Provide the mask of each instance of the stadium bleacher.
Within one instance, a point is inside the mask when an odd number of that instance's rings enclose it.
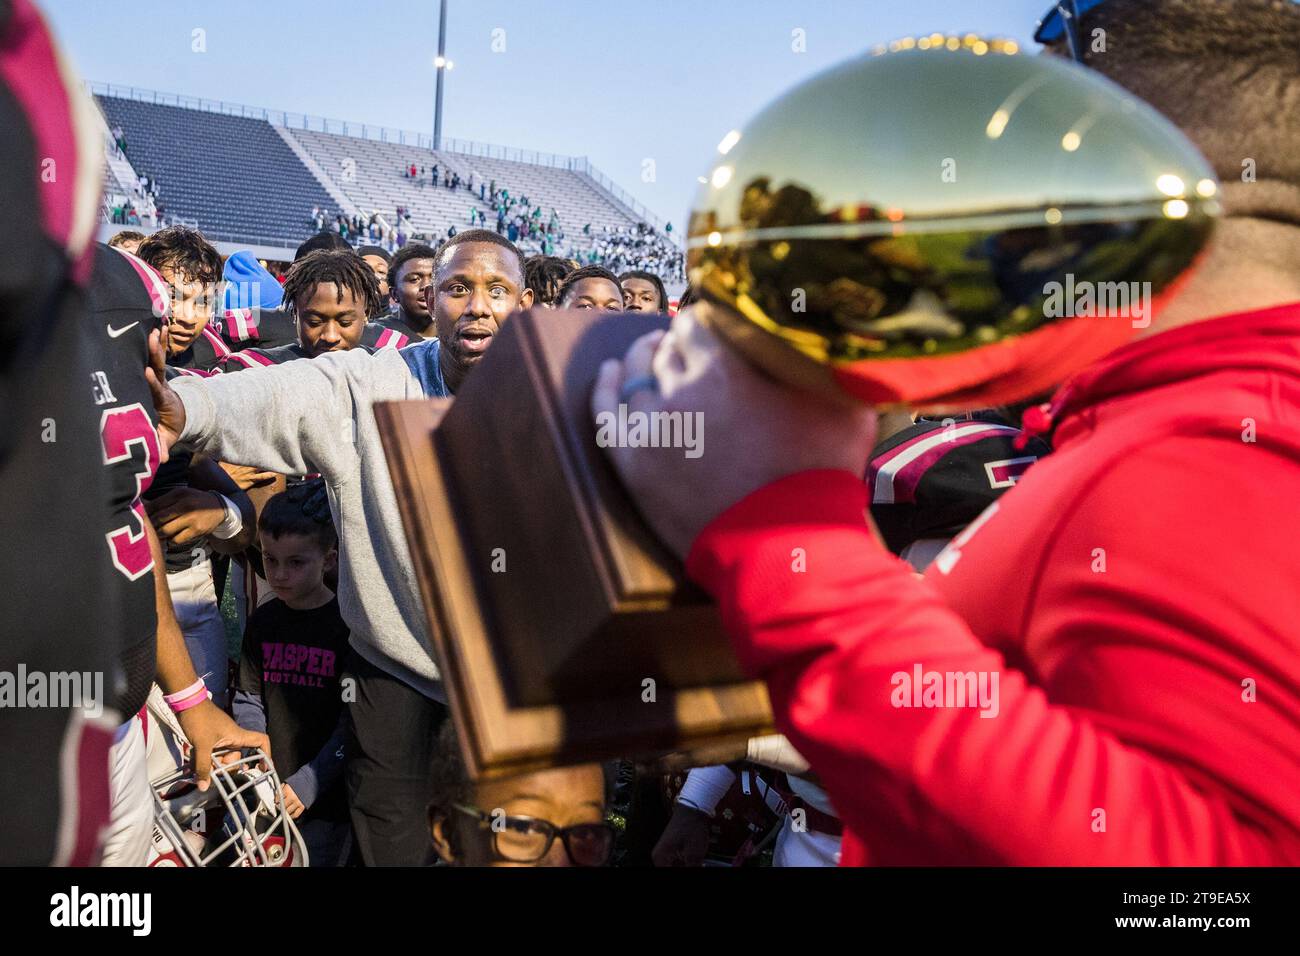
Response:
[[[200,102],[197,109],[168,94],[153,94],[154,102],[131,93],[117,96],[111,89],[95,95],[108,127],[121,127],[125,134],[127,169],[154,179],[167,223],[184,222],[196,225],[213,239],[292,247],[315,231],[310,222],[313,206],[323,210],[327,224],[339,213],[381,216],[386,227],[397,227],[396,206],[405,207],[415,235],[445,237],[449,226],[468,229],[470,208],[482,211],[489,230],[497,224],[491,197],[479,198],[478,182],[493,182],[516,199],[527,195],[530,207],[514,206],[509,216],[528,215],[538,205],[545,223],[555,209],[564,239],[553,244],[556,254],[581,256],[596,247],[604,230],[629,232],[646,218],[618,188],[589,169],[585,160],[529,154],[492,146],[491,151],[540,160],[535,162],[486,155],[482,144],[460,144],[471,151],[429,149],[427,143],[397,142],[311,128],[268,110]],[[463,181],[457,190],[431,185],[429,171],[437,163],[441,180],[454,171]],[[526,253],[540,251],[537,238],[519,241]],[[425,173],[415,181],[402,173],[413,164]],[[474,174],[474,192],[464,187]]]
[[[418,231],[441,235],[453,222],[458,228],[467,228],[470,206],[489,212],[488,207],[462,188],[455,192],[440,187],[436,189],[427,183],[422,187],[401,175],[401,170],[413,164],[427,168],[437,163],[442,173],[457,172],[466,180],[469,171],[456,157],[409,145],[396,144],[309,130],[286,130],[365,214],[378,213],[391,225],[395,225],[395,207],[401,205],[410,210],[410,218]]]
[[[479,174],[509,184],[511,195],[522,194],[543,205],[543,217],[548,216],[552,205],[556,208],[567,233],[580,233],[583,226],[590,222],[593,232],[605,227],[624,228],[639,221],[603,191],[593,187],[590,180],[578,173],[539,165],[514,163],[504,160],[486,157],[471,157]]]
[[[397,204],[407,208],[417,231],[439,236],[453,223],[458,229],[467,228],[470,208],[483,210],[489,229],[496,224],[491,201],[480,201],[476,183],[482,181],[509,190],[512,197],[528,196],[531,202],[541,204],[545,219],[554,207],[566,236],[565,247],[586,248],[590,244],[581,229],[590,222],[593,233],[607,227],[625,229],[638,221],[634,214],[581,173],[556,167],[418,147],[310,130],[286,130],[335,180],[340,189],[365,213],[379,212],[391,223]],[[439,166],[440,181],[453,172],[460,174],[462,185],[456,190],[432,186],[428,172],[415,182],[401,173],[413,164],[420,170]],[[475,176],[476,189],[472,193],[464,187],[472,172]]]
[[[158,197],[169,221],[192,220],[214,237],[252,241],[275,239],[295,244],[312,231],[308,223],[313,205],[337,211],[325,187],[315,179],[269,123],[263,120],[101,95],[98,101],[110,126],[120,126],[125,133],[126,155],[137,173],[147,175],[158,182]]]

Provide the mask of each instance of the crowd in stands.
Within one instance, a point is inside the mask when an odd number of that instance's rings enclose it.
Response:
[[[153,222],[147,222],[135,205],[129,198],[120,194],[115,194],[105,198],[105,205],[107,209],[108,221],[115,224],[138,226],[145,225],[153,225]]]
[[[582,249],[576,236],[567,235],[556,207],[550,208],[491,179],[485,180],[472,170],[466,179],[457,172],[443,170],[437,162],[425,167],[412,163],[401,166],[400,175],[418,185],[455,191],[462,188],[489,206],[469,205],[466,221],[471,228],[489,228],[527,251],[551,257],[564,248],[566,257],[583,265],[602,265],[615,272],[638,270],[654,272],[670,283],[685,282],[684,255],[672,238],[672,224],[668,223],[663,234],[643,221],[626,227],[604,227],[596,234],[588,222],[581,230],[583,239],[590,240],[589,248]],[[376,212],[368,216],[335,214],[313,207],[309,221],[316,231],[333,231],[354,246],[365,243],[380,246],[391,254],[412,241],[453,238],[459,230],[455,222],[448,223],[444,234],[439,225],[423,233],[417,231],[409,208],[396,203],[394,220],[388,222]]]
[[[467,179],[463,179],[457,171],[441,171],[438,163],[425,167],[412,163],[403,167],[401,171],[403,177],[414,181],[417,186],[422,186],[426,183],[435,188],[441,187],[453,191],[459,189],[463,182],[467,191],[474,195],[476,192],[480,201],[487,201],[487,186],[479,175],[472,171]]]
[[[164,209],[158,199],[158,183],[152,177],[142,174],[130,184],[131,195],[118,192],[110,192],[103,197],[101,207],[104,218],[114,224],[160,227],[164,224]],[[123,157],[126,145],[125,134],[120,125],[110,131],[116,156]]]
[[[671,223],[661,232],[644,222],[615,227],[606,225],[596,232],[590,222],[568,231],[556,208],[473,171],[466,177],[435,162],[429,165],[405,164],[399,170],[401,177],[418,185],[469,193],[465,220],[415,224],[410,207],[395,202],[392,215],[373,210],[349,214],[314,205],[307,216],[307,226],[314,232],[333,232],[351,246],[370,245],[380,247],[391,255],[412,242],[437,244],[455,236],[465,222],[472,228],[491,229],[527,252],[548,256],[561,255],[582,265],[602,265],[617,273],[633,270],[651,271],[674,286],[685,281],[683,252],[673,240]],[[112,224],[159,228],[167,224],[164,207],[157,201],[158,183],[143,174],[133,186],[134,196],[111,194],[104,199],[101,217]],[[125,156],[126,136],[120,124],[111,130],[113,152]]]
[[[570,248],[570,256],[590,264],[601,264],[616,272],[635,270],[653,272],[668,281],[684,281],[684,253],[669,237],[672,227],[670,222],[666,228],[666,235],[644,222],[639,222],[635,226],[611,228],[607,226],[597,235],[589,250],[584,253]],[[590,226],[584,228],[584,234],[590,235]]]

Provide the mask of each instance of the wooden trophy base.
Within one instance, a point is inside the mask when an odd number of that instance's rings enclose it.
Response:
[[[474,779],[508,775],[553,766],[714,746],[773,731],[766,687],[743,677],[712,603],[685,579],[679,562],[654,540],[597,444],[588,398],[601,360],[621,356],[638,336],[666,325],[666,316],[534,310],[511,317],[455,399],[378,403],[374,407],[467,767]]]

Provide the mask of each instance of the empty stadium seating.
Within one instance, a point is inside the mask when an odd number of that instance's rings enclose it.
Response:
[[[99,101],[110,127],[120,125],[125,133],[127,157],[136,171],[157,180],[159,200],[169,221],[182,220],[196,221],[201,229],[217,238],[246,240],[277,239],[296,244],[312,231],[308,224],[312,206],[333,207],[327,191],[310,173],[270,125],[262,120],[100,95]]]
[[[479,201],[477,187],[472,194],[462,186],[456,191],[430,185],[426,175],[423,186],[402,175],[402,170],[413,164],[419,169],[438,165],[441,178],[454,171],[466,182],[471,172],[486,183],[495,180],[499,188],[508,189],[512,197],[523,195],[542,205],[544,218],[555,207],[568,243],[582,249],[590,245],[580,231],[589,222],[595,232],[605,225],[624,228],[636,222],[635,217],[587,177],[567,169],[444,151],[315,131],[293,129],[288,131],[333,179],[346,196],[367,213],[378,212],[392,224],[397,204],[409,208],[416,230],[442,236],[450,224],[465,230],[470,208],[483,209],[489,229],[496,225],[491,203]],[[516,206],[514,212],[528,212]]]
[[[155,101],[179,98],[153,93],[154,102],[135,98],[136,90],[120,96],[110,87],[96,96],[108,128],[122,126],[126,142],[124,169],[151,177],[157,184],[159,201],[168,222],[191,222],[217,241],[293,246],[312,233],[311,208],[320,207],[330,221],[345,201],[366,216],[377,212],[389,226],[397,226],[396,206],[408,209],[415,232],[441,238],[452,224],[459,230],[469,228],[469,209],[481,209],[491,230],[496,222],[492,202],[479,199],[478,182],[494,182],[514,198],[527,196],[547,220],[555,208],[565,239],[555,242],[558,254],[587,253],[604,228],[626,229],[640,221],[638,214],[593,178],[556,156],[557,165],[483,156],[480,144],[460,144],[471,151],[431,150],[426,147],[309,129],[273,111],[216,104],[218,111]],[[441,178],[458,172],[463,184],[456,190],[432,186],[426,173],[421,182],[402,175],[411,165],[428,170],[437,163]],[[519,242],[525,252],[539,251],[537,240]],[[476,179],[473,193],[464,188],[472,173]],[[532,212],[515,204],[511,216]],[[328,129],[334,120],[311,122]],[[106,185],[121,177],[108,174]]]
[[[412,221],[418,231],[443,235],[451,223],[459,229],[468,228],[468,215],[470,207],[487,208],[463,188],[455,192],[426,185],[422,188],[401,175],[401,170],[412,165],[430,167],[437,161],[441,173],[456,171],[465,179],[469,171],[450,157],[413,146],[388,143],[315,131],[295,129],[287,131],[334,181],[336,186],[366,214],[379,213],[391,225],[396,225],[395,208],[400,205],[410,209]]]

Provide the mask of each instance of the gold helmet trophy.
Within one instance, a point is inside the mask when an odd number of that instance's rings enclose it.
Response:
[[[687,236],[690,280],[712,307],[702,315],[725,339],[768,373],[795,385],[889,410],[952,411],[1004,404],[1042,393],[1149,325],[1152,301],[1188,268],[1207,240],[1219,211],[1212,169],[1188,140],[1161,115],[1107,79],[1057,57],[1020,55],[1011,41],[937,35],[896,42],[810,79],[770,104],[743,129],[727,134],[695,200]]]

